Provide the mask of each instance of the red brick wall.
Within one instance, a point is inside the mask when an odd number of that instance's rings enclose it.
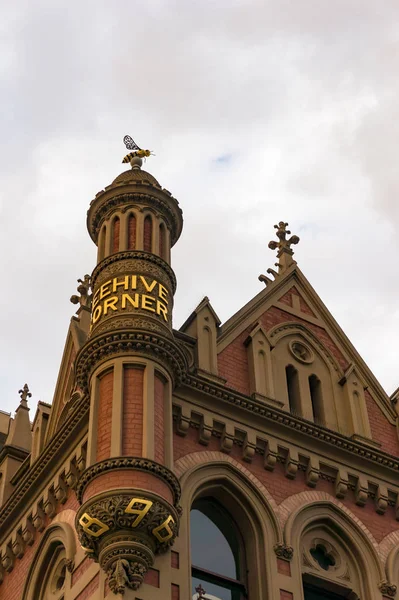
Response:
[[[226,386],[244,394],[249,394],[249,379],[247,353],[244,343],[252,326],[239,336],[226,348],[218,355],[218,363],[219,375],[227,380]],[[306,325],[316,335],[318,339],[335,358],[344,371],[349,364],[339,349],[325,330],[300,318],[295,317],[276,307],[271,307],[260,319],[265,330],[269,331],[278,324],[295,321]],[[366,398],[372,434],[372,438],[382,444],[382,450],[395,455],[399,455],[399,441],[395,425],[390,424],[370,395],[366,390]],[[279,300],[289,305],[291,300],[291,295],[296,292],[296,288],[292,288]],[[301,306],[305,313],[313,314],[309,307],[305,311],[306,303],[302,300]]]
[[[292,297],[292,293],[297,291],[296,290],[293,286],[290,290],[285,293],[282,297],[278,299],[278,302],[285,304],[288,306],[292,307],[293,306]]]
[[[93,496],[106,490],[122,488],[143,488],[158,494],[173,504],[173,498],[172,493],[168,485],[159,478],[152,474],[136,470],[116,470],[104,473],[90,482],[85,490],[83,497],[83,503]]]
[[[135,215],[131,215],[129,216],[128,225],[128,250],[132,250],[136,249],[136,219]]]
[[[92,594],[98,589],[99,585],[99,574],[97,574],[75,599],[76,600],[86,600],[91,597]]]
[[[150,216],[146,216],[145,220],[144,221],[144,251],[151,252],[152,250],[152,220]]]
[[[171,551],[171,567],[177,569],[179,569],[179,553],[174,551]]]
[[[84,572],[88,570],[93,563],[93,561],[87,557],[86,557],[75,571],[73,572],[72,577],[72,585],[73,587],[76,583],[84,573]]]
[[[278,558],[277,559],[277,568],[279,573],[284,575],[291,576],[291,572],[290,563],[289,561]]]
[[[301,312],[308,314],[311,316],[315,317],[315,315],[314,313],[307,304],[302,297],[303,296],[299,296],[300,300],[300,306]]]
[[[120,219],[116,218],[113,223],[113,227],[112,248],[112,252],[115,253],[119,251],[120,228]]]
[[[235,340],[218,355],[218,371],[219,375],[227,380],[226,385],[244,394],[249,394],[249,373],[247,353],[244,343],[251,328],[249,328],[235,339]]]
[[[112,370],[101,377],[99,387],[99,405],[97,431],[97,449],[96,460],[100,461],[109,457],[110,456],[111,440],[112,412],[113,388],[113,370]]]
[[[164,411],[164,403],[165,385],[162,379],[156,374],[154,386],[155,387],[154,410],[154,432],[155,454],[155,460],[163,464],[165,460],[165,446]]]
[[[382,412],[367,390],[366,389],[365,394],[366,403],[369,419],[372,436],[372,439],[381,443],[381,449],[396,456],[399,456],[399,445],[398,434],[395,425],[391,425]]]
[[[179,600],[180,596],[180,594],[179,585],[175,584],[171,584],[171,594],[172,600]]]
[[[15,559],[14,570],[10,573],[5,573],[5,577],[3,582],[0,586],[0,600],[21,600],[24,587],[33,559],[41,541],[46,532],[44,530],[42,533],[36,532],[34,542],[32,546],[26,546],[24,556],[20,559]],[[67,500],[64,505],[57,504],[57,514],[68,509],[77,511],[79,504],[73,491],[70,491]],[[53,522],[47,518],[47,523]]]
[[[126,367],[124,369],[123,394],[123,427],[122,454],[126,456],[142,456],[143,418],[143,388],[144,372],[142,368]]]
[[[293,600],[293,594],[290,592],[284,590],[280,590],[280,600]]]
[[[34,544],[30,547],[26,547],[24,555],[21,560],[17,559],[13,570],[10,574],[6,573],[3,583],[0,586],[0,600],[20,600],[22,597],[23,590],[34,555],[38,547],[39,541],[41,539],[41,535],[37,535]]]
[[[344,371],[349,365],[349,364],[341,352],[337,347],[326,331],[322,328],[311,323],[303,319],[294,316],[276,307],[271,307],[261,318],[262,325],[266,331],[268,331],[278,324],[295,321],[303,324],[315,334],[320,341],[331,353],[336,359]]]
[[[147,572],[144,577],[144,583],[159,588],[160,582],[160,574],[158,570],[150,568]]]
[[[290,496],[310,489],[306,484],[304,471],[299,471],[293,480],[285,478],[285,468],[283,464],[278,462],[272,472],[265,469],[263,465],[263,457],[256,453],[251,463],[245,462],[242,457],[242,449],[238,446],[234,445],[230,455],[252,473],[266,488],[278,504]],[[396,519],[394,507],[389,506],[383,516],[376,513],[373,499],[369,499],[364,507],[355,505],[354,491],[349,490],[344,499],[340,500],[347,507],[363,522],[375,538],[378,543],[390,532],[399,530],[399,523]],[[174,434],[174,461],[185,455],[203,451],[203,447],[198,442],[199,431],[191,427],[185,438]],[[335,497],[334,483],[321,479],[317,484],[316,491],[324,491]],[[220,439],[212,437],[206,448],[207,451],[220,451]]]

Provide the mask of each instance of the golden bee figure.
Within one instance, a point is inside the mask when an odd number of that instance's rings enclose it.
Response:
[[[143,158],[145,159],[151,155],[154,155],[153,152],[147,149],[141,149],[128,134],[123,139],[123,140],[127,149],[134,150],[124,157],[122,163],[128,163],[135,157]]]

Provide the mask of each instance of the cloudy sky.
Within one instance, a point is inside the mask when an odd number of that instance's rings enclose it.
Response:
[[[0,408],[13,412],[18,403],[18,390],[27,381],[33,393],[32,408],[39,399],[51,402],[69,321],[76,308],[68,301],[76,288],[76,279],[94,268],[96,252],[86,230],[85,217],[90,200],[122,170],[123,136],[127,133],[157,154],[145,166],[178,199],[184,211],[185,229],[173,253],[173,265],[179,281],[173,323],[178,328],[203,296],[207,294],[223,322],[263,287],[257,276],[275,263],[274,253],[266,248],[278,220],[288,220],[292,232],[302,237],[295,254],[300,267],[389,394],[399,385],[398,361],[399,311],[399,178],[398,167],[399,127],[399,3],[395,0],[208,0],[193,2],[181,0],[110,1],[3,0],[0,15],[0,101],[1,105],[0,184],[0,272],[2,287],[0,302]]]

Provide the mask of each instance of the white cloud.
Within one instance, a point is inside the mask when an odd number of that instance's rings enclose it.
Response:
[[[45,1],[6,3],[1,26],[0,77],[2,143],[0,153],[1,276],[4,291],[0,301],[1,352],[0,407],[13,411],[18,401],[17,390],[28,380],[35,399],[51,400],[67,327],[75,308],[68,302],[78,278],[95,266],[95,249],[85,229],[85,214],[90,200],[121,171],[122,137],[126,132],[157,153],[146,166],[179,200],[184,212],[184,232],[172,254],[178,281],[174,325],[179,325],[205,294],[224,320],[262,288],[256,277],[276,260],[267,247],[275,222],[284,218],[302,239],[295,253],[301,268],[388,392],[397,386],[395,341],[399,330],[398,293],[398,180],[396,166],[398,138],[398,4],[393,0],[377,3],[370,0],[342,0],[332,3],[309,0],[206,1],[196,5],[178,0],[66,3]],[[230,156],[226,163],[216,162],[220,156]]]

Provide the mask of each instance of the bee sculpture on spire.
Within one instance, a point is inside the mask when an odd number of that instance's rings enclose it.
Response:
[[[141,159],[143,158],[145,159],[150,156],[154,155],[152,151],[145,149],[140,148],[128,134],[123,139],[125,145],[128,150],[134,150],[124,157],[122,163],[130,163],[132,159],[137,157]]]

